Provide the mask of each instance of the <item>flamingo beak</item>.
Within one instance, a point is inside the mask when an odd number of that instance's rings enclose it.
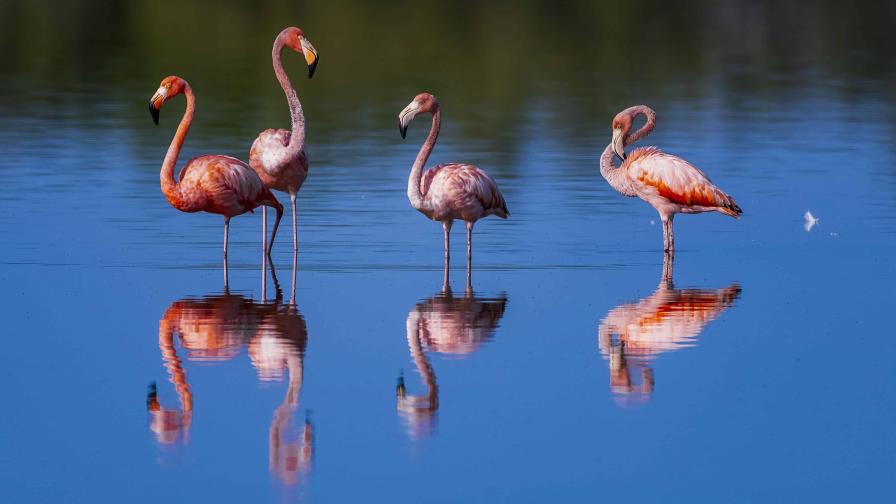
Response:
[[[149,103],[149,109],[152,119],[157,126],[159,123],[159,114],[161,105],[163,104],[166,98],[167,94],[167,89],[164,87],[160,87],[152,97]]]
[[[419,103],[415,100],[410,103],[405,109],[403,109],[399,115],[399,131],[403,139],[406,138],[407,128],[416,115],[419,109]]]
[[[623,143],[624,136],[621,128],[617,128],[613,130],[612,143],[614,153],[622,160],[625,161],[626,158],[624,148],[624,141]]]
[[[319,56],[316,50],[311,43],[304,36],[301,40],[302,51],[309,69],[309,73],[308,75],[309,79],[313,78],[314,73],[319,60]]]

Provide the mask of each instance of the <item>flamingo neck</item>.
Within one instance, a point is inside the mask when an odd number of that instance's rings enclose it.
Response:
[[[276,77],[284,92],[289,106],[291,118],[291,130],[289,139],[289,143],[285,150],[286,156],[291,159],[297,158],[304,148],[305,138],[305,120],[302,106],[295,90],[283,67],[281,54],[285,44],[279,37],[275,42],[272,51],[272,57],[273,65]]]
[[[656,123],[656,114],[654,110],[649,107],[642,105],[641,105],[630,108],[632,120],[639,115],[644,115],[646,119],[645,124],[635,132],[630,134],[627,134],[624,139],[624,145],[627,146],[645,137],[651,133],[655,127]]]
[[[174,173],[174,169],[180,152],[193,120],[195,108],[195,97],[190,86],[186,84],[183,92],[186,98],[186,109],[166,154],[161,168],[160,177],[161,188],[164,195],[173,206],[178,207],[181,200],[178,189],[178,183],[175,178]]]
[[[421,320],[420,313],[415,310],[408,318],[406,322],[406,327],[408,343],[411,354],[418,372],[422,377],[427,388],[427,404],[423,409],[424,411],[433,412],[438,409],[439,390],[434,371],[423,350],[421,340],[421,332],[420,324],[425,322]]]
[[[600,173],[610,185],[612,187],[619,192],[628,195],[633,195],[631,187],[624,170],[620,170],[614,163],[615,154],[613,150],[613,146],[610,142],[601,155],[600,160]]]
[[[191,414],[193,405],[192,395],[182,363],[176,352],[174,345],[173,338],[174,324],[168,320],[164,319],[160,322],[159,331],[159,345],[164,363],[180,400],[182,410],[185,416]]]
[[[637,195],[630,180],[624,170],[619,170],[614,162],[615,156],[611,142],[604,150],[600,158],[600,171],[602,175],[612,187],[622,194],[629,196],[633,196]],[[642,105],[627,108],[630,117],[633,121],[638,115],[644,115],[646,119],[645,124],[634,133],[630,133],[626,132],[623,142],[626,147],[650,134],[655,127],[656,121],[656,115],[654,110],[649,107]]]
[[[440,109],[436,108],[433,114],[431,129],[419,152],[418,153],[409,176],[407,195],[413,207],[419,210],[424,210],[429,208],[428,202],[424,198],[424,196],[421,191],[421,181],[423,168],[433,149],[439,134],[441,116]]]

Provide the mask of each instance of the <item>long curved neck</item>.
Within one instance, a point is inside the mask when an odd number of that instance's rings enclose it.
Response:
[[[305,139],[305,120],[302,106],[299,100],[296,92],[283,67],[281,54],[285,44],[279,37],[275,42],[272,51],[272,57],[273,65],[276,77],[282,88],[286,96],[291,116],[291,131],[288,145],[286,148],[286,154],[291,158],[297,157],[304,147]]]
[[[193,404],[192,394],[190,388],[182,363],[176,352],[173,340],[174,324],[168,320],[164,319],[160,321],[159,332],[159,345],[164,364],[168,372],[170,380],[174,386],[181,404],[182,410],[186,416],[192,412]]]
[[[654,110],[649,107],[643,105],[631,107],[631,116],[633,120],[638,115],[644,115],[646,119],[645,124],[635,132],[630,134],[627,134],[624,139],[624,145],[627,146],[645,137],[651,133],[655,127],[656,123],[656,115]]]
[[[433,113],[431,129],[426,139],[417,155],[408,179],[408,186],[407,195],[413,207],[417,209],[423,209],[429,206],[424,200],[421,190],[421,181],[423,168],[433,149],[439,134],[441,112],[437,107]]]
[[[630,184],[625,175],[624,170],[619,170],[614,163],[615,154],[613,150],[613,146],[610,142],[601,155],[600,160],[600,173],[611,186],[619,192],[628,195],[632,192],[630,188]]]
[[[174,169],[180,152],[191,125],[195,109],[195,98],[191,88],[187,83],[184,89],[184,93],[187,102],[185,112],[173,138],[165,157],[161,168],[160,175],[161,188],[167,199],[175,206],[179,198],[177,194],[178,189],[176,180],[174,174]]]

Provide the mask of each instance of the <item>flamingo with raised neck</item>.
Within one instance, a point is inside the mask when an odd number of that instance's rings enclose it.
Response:
[[[170,76],[162,80],[158,89],[150,100],[149,109],[154,122],[158,126],[160,109],[163,104],[179,94],[184,94],[186,98],[186,109],[164,159],[160,173],[161,190],[170,204],[178,210],[190,213],[201,211],[224,215],[224,244],[225,280],[228,249],[229,222],[232,217],[252,211],[259,206],[272,207],[277,211],[276,222],[268,245],[263,250],[269,256],[284,208],[250,167],[238,159],[223,155],[206,155],[190,159],[181,170],[177,180],[174,176],[174,167],[193,120],[196,99],[190,86],[182,77]]]
[[[620,193],[630,197],[637,196],[651,205],[658,211],[663,227],[664,251],[673,255],[674,245],[672,223],[675,213],[697,213],[715,211],[737,218],[742,214],[742,210],[729,195],[713,184],[707,176],[694,166],[679,157],[665,153],[655,147],[638,148],[626,154],[625,147],[648,135],[656,126],[656,114],[652,108],[639,104],[619,112],[612,121],[612,139],[603,152],[600,159],[600,172],[610,185]],[[637,115],[645,115],[646,123],[634,133],[630,132]],[[622,160],[621,166],[614,166],[614,154]]]
[[[444,266],[447,275],[450,256],[450,229],[455,219],[465,221],[467,232],[467,276],[469,285],[472,253],[472,230],[476,221],[491,214],[505,219],[510,215],[504,198],[496,183],[486,172],[475,166],[463,163],[448,163],[436,165],[423,172],[423,168],[437,140],[440,128],[441,114],[439,103],[431,93],[420,93],[399,113],[399,128],[401,136],[405,138],[409,124],[418,114],[431,113],[433,117],[430,131],[416,158],[408,179],[407,194],[412,206],[429,218],[442,223],[444,232]]]
[[[281,56],[282,50],[286,47],[304,55],[309,70],[308,77],[312,78],[319,60],[318,53],[301,29],[294,27],[288,27],[281,31],[274,41],[272,52],[272,60],[275,75],[286,96],[291,118],[291,130],[279,129],[268,129],[260,133],[250,148],[249,163],[268,188],[289,193],[292,206],[293,242],[294,251],[297,251],[296,197],[307,176],[308,164],[305,148],[305,119],[302,106],[296,92],[284,70]],[[263,228],[267,220],[266,210],[263,210]]]

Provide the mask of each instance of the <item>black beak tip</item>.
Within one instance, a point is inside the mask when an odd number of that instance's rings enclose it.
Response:
[[[152,118],[155,124],[158,125],[159,123],[159,109],[155,107],[153,103],[149,103],[149,110]]]
[[[309,79],[313,78],[316,68],[319,62],[319,57],[320,56],[316,57],[314,62],[308,67],[308,77]]]
[[[402,139],[404,139],[406,138],[407,126],[402,125],[400,121],[399,123],[399,129]]]

